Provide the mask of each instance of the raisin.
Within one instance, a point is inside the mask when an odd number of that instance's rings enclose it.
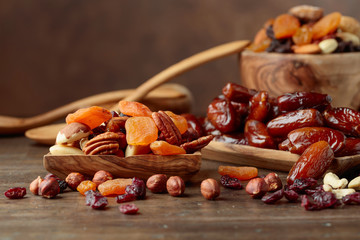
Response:
[[[236,189],[242,189],[243,187],[239,179],[235,178],[233,178],[227,175],[223,175],[222,177],[221,175],[220,181],[223,186],[227,188]]]
[[[128,214],[132,215],[137,213],[139,209],[137,208],[135,204],[124,204],[119,206],[119,211],[124,214]]]
[[[58,181],[60,189],[60,193],[63,193],[64,191],[68,186],[67,182],[64,180],[59,179],[56,181]]]
[[[102,195],[98,192],[92,191],[94,190],[90,190],[85,192],[86,200],[86,205],[90,206],[94,209],[104,209],[108,204],[107,198]]]
[[[349,194],[343,197],[342,200],[343,203],[348,205],[349,204],[360,204],[360,192],[354,192],[356,193]]]
[[[127,194],[118,195],[116,198],[117,203],[121,203],[128,202],[136,200],[136,196],[133,194],[125,193]]]
[[[12,199],[19,199],[23,198],[26,194],[26,188],[20,187],[14,187],[16,188],[11,188],[7,190],[4,194],[7,198]]]
[[[322,192],[318,191],[311,195],[302,195],[302,199],[301,206],[302,206],[307,210],[320,210],[332,207],[336,205],[337,203],[336,195],[330,192]]]
[[[264,203],[268,204],[272,204],[280,200],[284,195],[284,191],[285,190],[281,189],[279,190],[278,190],[273,193],[268,194],[262,197],[261,199]]]
[[[317,180],[313,178],[301,178],[297,179],[294,180],[293,184],[289,185],[288,190],[292,190],[296,192],[297,193],[305,193],[305,190],[307,190],[317,185]]]
[[[128,194],[133,194],[136,198],[137,199],[145,199],[146,195],[146,186],[143,180],[142,180],[138,178],[134,177],[132,180],[132,184],[127,186],[126,187],[125,192]]]

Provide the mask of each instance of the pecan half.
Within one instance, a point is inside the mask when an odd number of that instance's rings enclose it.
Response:
[[[179,130],[171,119],[166,113],[162,111],[157,111],[159,112],[154,112],[152,113],[152,117],[154,121],[160,132],[160,134],[168,143],[179,146],[181,143],[181,138],[182,140],[181,134]]]
[[[179,146],[182,147],[184,150],[185,148],[186,153],[193,153],[201,149],[210,143],[211,141],[214,137],[213,135],[206,135],[208,136],[204,136],[190,142],[185,143]]]
[[[97,135],[97,136],[90,140],[84,145],[83,152],[87,155],[108,155],[115,154],[118,152],[119,148],[119,141],[121,137],[118,133],[110,132],[105,132],[105,133]]]

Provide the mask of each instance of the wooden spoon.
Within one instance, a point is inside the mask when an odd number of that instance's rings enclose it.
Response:
[[[213,141],[201,150],[204,159],[226,162],[241,165],[245,165],[274,170],[285,171],[289,171],[293,165],[298,159],[299,155],[291,153],[286,151],[266,149],[243,145],[233,144]],[[335,158],[329,170],[337,174],[341,174],[354,167],[360,164],[360,155],[353,155],[355,156],[339,157]]]
[[[53,155],[49,154],[44,156],[43,163],[45,169],[61,178],[65,179],[68,174],[72,172],[78,172],[84,175],[93,176],[99,169],[111,172],[114,177],[131,178],[135,176],[144,179],[158,173],[165,174],[169,176],[179,176],[186,180],[188,180],[200,170],[201,162],[201,154],[197,152],[193,154],[186,154],[166,156],[154,155],[139,155],[122,158],[111,155]]]

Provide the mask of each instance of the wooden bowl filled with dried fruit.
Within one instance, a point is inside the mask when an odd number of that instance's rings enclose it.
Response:
[[[358,109],[360,102],[360,23],[354,18],[335,12],[323,16],[323,9],[310,6],[298,6],[289,10],[289,13],[279,15],[274,19],[268,20],[257,34],[248,50],[241,53],[239,64],[242,84],[249,88],[268,91],[271,96],[277,96],[285,93],[299,91],[310,91],[326,93],[333,97],[333,105]]]

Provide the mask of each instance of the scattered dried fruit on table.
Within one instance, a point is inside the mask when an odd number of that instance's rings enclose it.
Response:
[[[139,210],[136,206],[135,204],[124,204],[119,206],[119,211],[124,214],[127,214],[132,215],[137,214],[138,210]]]
[[[135,195],[133,194],[126,193],[124,194],[123,194],[116,196],[116,200],[118,204],[119,203],[129,202],[133,201],[137,199]]]
[[[334,193],[328,192],[324,192],[318,191],[311,195],[302,195],[301,200],[301,206],[305,208],[307,210],[321,210],[323,209],[332,207],[336,205],[337,201],[337,200]]]
[[[98,189],[101,194],[105,196],[113,196],[120,195],[125,193],[126,186],[131,185],[132,183],[132,179],[128,178],[116,178],[118,179],[109,180],[103,183],[98,186]]]
[[[103,209],[108,205],[108,201],[107,198],[100,194],[100,193],[93,190],[90,190],[85,192],[86,200],[86,205],[90,206],[94,209]]]
[[[248,180],[254,178],[258,176],[258,169],[254,167],[250,167],[242,166],[238,167],[234,166],[219,166],[218,169],[218,173],[221,175],[227,175],[233,178],[236,178],[240,180]]]
[[[273,204],[280,200],[284,195],[284,191],[285,190],[281,189],[276,191],[275,192],[264,195],[261,199],[264,203],[269,204]]]
[[[239,179],[235,178],[233,178],[227,175],[223,175],[222,177],[221,175],[220,181],[223,186],[227,188],[236,189],[242,189],[243,187]]]
[[[12,199],[19,199],[23,198],[26,194],[26,188],[20,187],[14,187],[16,188],[11,188],[6,191],[5,192],[4,194],[7,198]]]
[[[131,194],[135,196],[137,200],[138,199],[145,199],[146,195],[146,186],[143,180],[140,179],[136,177],[135,176],[132,180],[132,181],[131,185],[127,185],[125,189],[125,193],[127,194]]]
[[[88,190],[92,190],[95,191],[97,186],[96,185],[95,183],[89,180],[84,180],[86,181],[83,181],[78,185],[77,190],[80,194],[85,195],[85,192],[90,191]]]

